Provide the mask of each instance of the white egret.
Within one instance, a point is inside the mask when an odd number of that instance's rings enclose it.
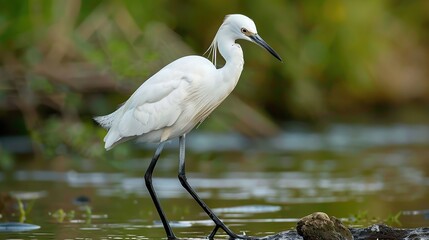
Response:
[[[169,240],[176,238],[162,209],[152,184],[152,174],[158,159],[163,149],[165,141],[179,137],[179,172],[178,177],[182,185],[215,223],[215,227],[208,238],[213,238],[219,228],[223,229],[231,238],[247,238],[243,236],[239,236],[230,230],[199,197],[188,183],[185,173],[185,136],[197,125],[204,121],[211,112],[229,95],[236,85],[242,71],[244,62],[242,49],[236,40],[241,39],[253,42],[264,48],[281,61],[280,57],[258,34],[254,22],[248,17],[238,14],[226,15],[208,51],[211,51],[213,63],[201,56],[187,56],[176,60],[166,66],[143,83],[124,104],[111,114],[94,118],[100,125],[109,130],[104,139],[106,149],[109,150],[119,143],[135,138],[145,142],[158,142],[159,144],[145,175],[145,183],[158,212]],[[219,69],[215,68],[217,49],[226,61],[224,66]]]

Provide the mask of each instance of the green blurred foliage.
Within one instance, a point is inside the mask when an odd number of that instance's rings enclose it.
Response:
[[[201,128],[218,131],[234,129],[250,136],[270,135],[278,131],[277,124],[287,120],[297,119],[317,122],[336,120],[344,117],[352,119],[363,114],[376,114],[398,109],[422,109],[427,113],[429,98],[429,27],[429,1],[370,0],[358,1],[351,0],[291,1],[278,0],[268,1],[247,0],[197,1],[142,1],[130,0],[122,1],[80,0],[48,1],[24,0],[20,1],[1,1],[0,6],[0,119],[5,128],[0,135],[28,134],[32,139],[34,151],[42,156],[52,157],[62,152],[76,152],[92,158],[104,156],[101,141],[104,131],[93,124],[91,116],[110,113],[121,103],[146,79],[166,64],[186,54],[201,54],[205,52],[225,15],[231,13],[243,13],[256,21],[260,35],[286,60],[281,64],[261,49],[242,42],[246,63],[241,80],[233,94]],[[125,148],[117,151],[129,151]],[[1,165],[8,165],[6,160]]]

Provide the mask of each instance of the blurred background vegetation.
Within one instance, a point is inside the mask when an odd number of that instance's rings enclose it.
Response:
[[[201,131],[235,131],[250,137],[270,136],[281,130],[283,122],[296,120],[319,124],[335,121],[388,121],[427,122],[429,98],[429,1],[371,0],[357,1],[351,0],[291,1],[279,0],[265,1],[251,0],[223,1],[176,0],[146,1],[128,0],[124,1],[76,0],[49,1],[24,0],[20,1],[1,1],[0,6],[0,112],[1,136],[0,155],[2,167],[11,166],[16,153],[30,153],[40,158],[49,159],[65,154],[97,159],[105,155],[102,141],[105,131],[93,123],[92,116],[110,113],[121,103],[146,79],[166,64],[184,55],[193,54],[202,55],[210,44],[225,15],[231,13],[242,13],[256,21],[260,35],[285,59],[282,64],[263,50],[242,41],[246,64],[240,81],[232,96],[200,127]],[[132,148],[125,144],[109,153],[117,157],[129,154]]]

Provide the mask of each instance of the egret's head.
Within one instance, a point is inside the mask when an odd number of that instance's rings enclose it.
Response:
[[[218,31],[210,46],[207,50],[209,58],[211,55],[212,62],[216,65],[217,52],[219,44],[219,42],[226,39],[230,40],[234,40],[241,39],[253,42],[264,48],[280,61],[283,61],[278,54],[258,35],[255,23],[249,17],[239,14],[231,14],[226,16],[224,21]]]
[[[239,14],[231,14],[226,16],[222,25],[222,27],[226,27],[230,31],[234,38],[238,39],[242,39],[246,40],[251,41],[250,36],[254,34],[257,34],[257,31],[255,23],[249,17]]]
[[[227,15],[221,27],[227,27],[235,39],[242,39],[250,41],[255,43],[264,48],[280,61],[283,61],[278,54],[258,35],[257,32],[256,26],[252,19],[246,16],[239,14],[230,14],[232,15]]]

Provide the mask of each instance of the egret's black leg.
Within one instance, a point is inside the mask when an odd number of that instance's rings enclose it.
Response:
[[[239,238],[247,238],[244,236],[239,236],[230,230],[214,213],[200,198],[192,188],[187,181],[187,178],[185,172],[185,134],[179,138],[180,151],[179,154],[179,173],[178,177],[182,185],[190,194],[197,202],[206,213],[213,221],[216,225],[214,229],[210,235],[209,234],[209,239],[213,239],[214,236],[219,228],[222,228],[232,239]]]
[[[215,225],[215,227],[212,231],[208,237],[209,239],[213,239],[216,234],[218,229],[219,229],[219,225]]]
[[[158,159],[163,149],[164,143],[165,142],[161,142],[158,146],[150,164],[145,174],[145,183],[148,190],[151,196],[153,202],[161,219],[163,225],[167,235],[168,239],[176,239],[176,238],[171,228],[163,210],[160,204],[152,184],[152,174]]]

